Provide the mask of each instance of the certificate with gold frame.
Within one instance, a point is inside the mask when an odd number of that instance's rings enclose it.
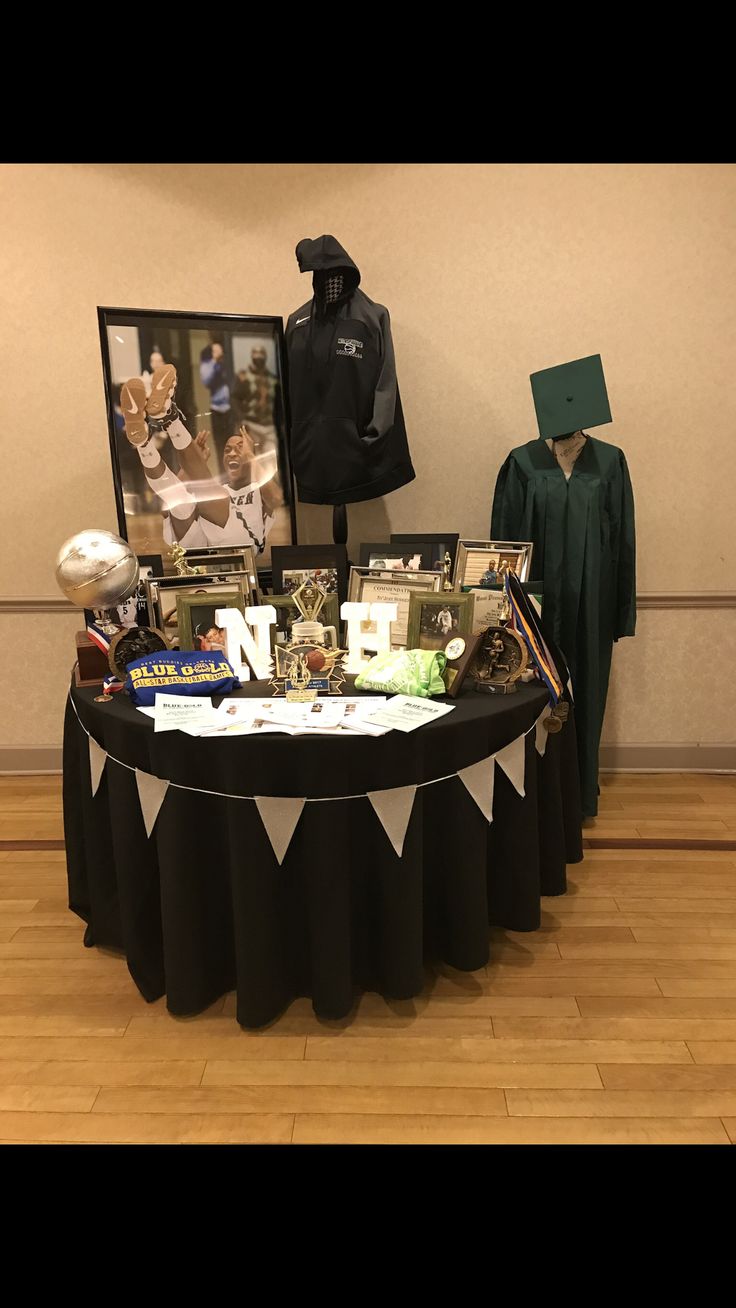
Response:
[[[352,602],[367,602],[396,603],[398,607],[398,618],[391,626],[391,650],[407,649],[410,602],[412,593],[433,593],[441,591],[442,573],[427,571],[397,572],[362,567],[352,567],[350,572],[348,598]],[[366,634],[370,634],[370,624],[363,624],[366,629]]]

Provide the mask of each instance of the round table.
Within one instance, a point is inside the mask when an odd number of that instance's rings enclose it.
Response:
[[[200,1012],[224,993],[237,990],[237,1020],[244,1026],[259,1027],[277,1018],[297,996],[310,995],[317,1015],[334,1020],[350,1013],[357,990],[375,990],[390,999],[415,997],[424,987],[426,962],[439,961],[470,972],[489,960],[489,924],[526,932],[540,925],[540,896],[566,892],[566,864],[582,859],[580,801],[573,710],[561,732],[548,736],[543,758],[536,750],[534,724],[546,704],[546,691],[529,684],[508,697],[464,692],[448,715],[407,735],[394,730],[381,738],[272,735],[223,739],[194,738],[177,731],[159,733],[121,692],[108,705],[94,702],[95,690],[71,688],[65,719],[63,791],[70,908],[88,924],[84,943],[124,950],[131,976],[147,1001],[166,995],[168,1011],[180,1016]],[[523,799],[496,765],[492,824],[488,823],[458,776],[418,789],[401,857],[397,856],[365,793],[446,777],[495,753],[524,733],[526,773]],[[360,796],[339,802],[306,804],[280,867],[253,801],[200,793],[219,791],[231,796]],[[169,787],[150,839],[146,835],[133,767],[194,790]],[[109,754],[98,790],[92,797],[88,734]],[[266,698],[270,685],[255,682],[235,694]]]

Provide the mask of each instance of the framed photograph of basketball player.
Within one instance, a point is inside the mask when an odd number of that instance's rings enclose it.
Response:
[[[242,606],[256,605],[259,601],[253,590],[250,574],[223,573],[215,576],[177,576],[149,579],[144,582],[148,601],[148,624],[162,632],[172,648],[186,648],[180,645],[179,613],[178,600],[180,596],[197,597],[204,605],[212,595],[216,604],[220,606],[220,598],[236,592],[241,596]],[[226,598],[225,607],[229,604]]]
[[[295,503],[287,440],[289,417],[282,318],[278,317],[192,313],[100,307],[98,313],[110,445],[119,530],[139,555],[157,553],[166,557],[175,544],[198,554],[214,549],[253,548],[259,570],[270,570],[272,545],[294,544],[296,537]]]
[[[149,617],[148,598],[145,583],[149,578],[161,574],[156,572],[156,568],[161,568],[161,556],[139,556],[139,580],[135,591],[120,604],[110,609],[111,621],[123,628],[147,626]],[[93,610],[85,609],[84,613],[86,626],[95,625],[97,620]]]
[[[336,594],[341,605],[347,598],[347,551],[345,546],[332,543],[322,545],[274,546],[272,550],[272,588],[275,594],[291,594],[308,579],[312,579],[330,594]]]
[[[408,649],[444,650],[455,641],[459,652],[465,647],[465,642],[472,633],[472,626],[474,597],[469,594],[452,592],[436,595],[411,594],[410,601],[408,632]]]

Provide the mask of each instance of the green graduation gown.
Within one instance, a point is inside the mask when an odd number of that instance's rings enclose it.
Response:
[[[511,451],[498,475],[492,510],[491,539],[497,540],[533,541],[532,578],[543,581],[543,620],[569,663],[574,696],[583,815],[597,815],[598,783],[598,754],[608,686],[613,641],[635,633],[635,536],[633,495],[625,457],[621,449],[589,436],[568,480],[544,440],[536,439]]]

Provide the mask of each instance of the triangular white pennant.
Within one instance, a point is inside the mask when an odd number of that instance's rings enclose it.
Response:
[[[496,753],[495,758],[518,793],[523,798],[525,794],[525,738],[524,734]]]
[[[458,771],[458,775],[488,822],[492,822],[492,816],[495,770],[493,756]]]
[[[150,838],[152,832],[169,786],[169,782],[135,768],[135,774],[137,787],[146,834]]]
[[[398,857],[402,857],[404,842],[413,807],[417,787],[412,785],[388,789],[368,793],[367,797],[371,803]]]
[[[91,785],[92,796],[95,796],[99,787],[104,769],[107,757],[105,750],[101,748],[93,738],[88,736]]]
[[[551,707],[548,703],[543,710],[535,725],[535,748],[540,757],[544,756],[549,735],[549,732],[544,728],[544,723],[551,713]]]
[[[305,798],[279,797],[262,797],[256,796],[255,800],[260,816],[278,862],[281,866],[285,857],[305,803]]]

